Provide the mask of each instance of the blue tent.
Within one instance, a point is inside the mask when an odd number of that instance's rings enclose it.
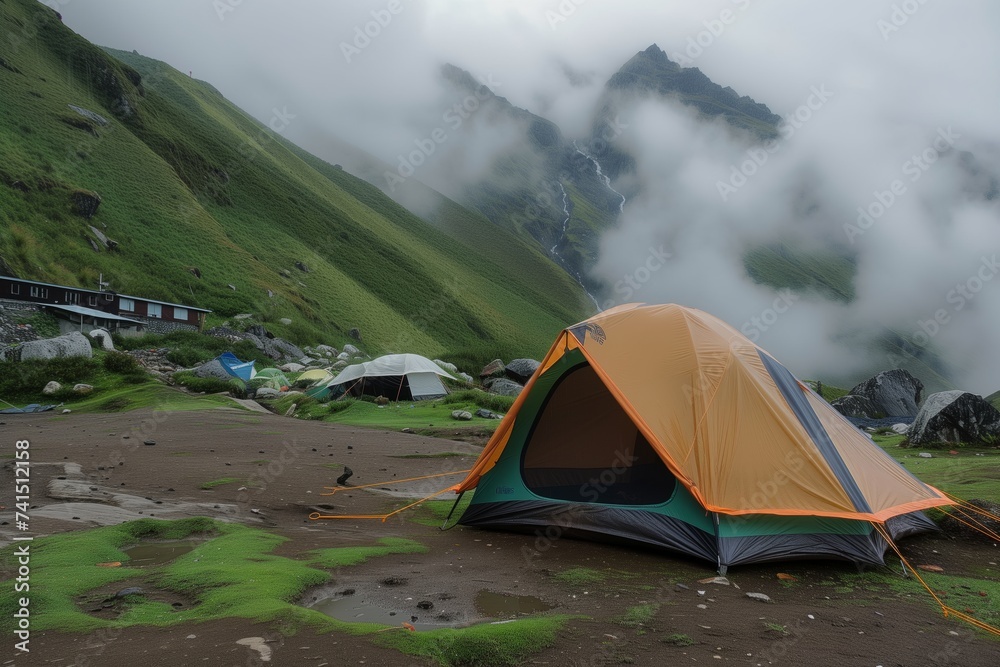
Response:
[[[255,375],[254,366],[255,361],[244,362],[239,359],[232,353],[228,351],[220,355],[217,359],[228,373],[245,381],[252,379]]]

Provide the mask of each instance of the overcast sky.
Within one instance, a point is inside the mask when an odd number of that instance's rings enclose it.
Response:
[[[944,313],[926,344],[942,349],[962,387],[985,393],[1000,389],[1000,276],[982,263],[1000,249],[998,205],[972,196],[957,151],[972,151],[985,168],[1000,174],[1000,4],[990,0],[843,0],[835,3],[788,0],[715,0],[692,2],[583,0],[345,2],[240,0],[63,0],[56,2],[66,24],[95,43],[141,52],[207,81],[265,123],[276,108],[296,116],[287,136],[305,144],[322,132],[343,138],[391,163],[441,117],[440,63],[451,62],[490,82],[496,94],[558,123],[568,136],[585,136],[604,82],[631,56],[655,42],[674,59],[702,69],[713,81],[762,102],[785,118],[813,99],[809,117],[735,193],[723,198],[718,189],[750,149],[724,128],[697,120],[688,110],[657,102],[628,109],[629,128],[620,139],[637,157],[642,193],[627,203],[618,228],[605,236],[597,272],[610,286],[637,271],[653,248],[665,243],[672,256],[631,298],[643,301],[675,301],[707,309],[740,328],[762,317],[769,323],[758,340],[801,376],[847,370],[873,361],[858,354],[860,342],[883,326],[911,336],[933,327],[925,324]],[[858,256],[857,299],[850,309],[812,294],[797,294],[791,307],[770,322],[776,293],[747,280],[740,257],[749,245],[779,241],[815,248],[847,247]],[[896,179],[906,187],[876,224],[853,237],[847,228]],[[914,177],[906,172],[910,157],[932,148],[942,135],[940,159]],[[953,290],[978,276],[986,278],[968,298],[953,296]]]

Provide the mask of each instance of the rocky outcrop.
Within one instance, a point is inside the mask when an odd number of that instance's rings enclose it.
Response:
[[[900,369],[896,369],[881,372],[851,389],[850,394],[867,398],[871,401],[879,412],[886,416],[911,416],[917,414],[922,392],[924,387],[921,381],[907,371]]]
[[[26,361],[34,359],[51,359],[59,357],[71,357],[75,356],[92,357],[93,353],[90,343],[86,336],[78,331],[74,331],[64,335],[53,338],[26,342],[4,350],[0,353],[5,360],[12,361]]]
[[[845,416],[850,417],[868,419],[874,419],[880,417],[879,411],[871,400],[863,396],[847,395],[833,401],[831,404],[836,410]]]
[[[83,190],[75,190],[70,194],[70,199],[73,206],[74,213],[88,219],[92,218],[96,213],[102,201],[100,195],[95,192]]]
[[[983,398],[975,394],[958,390],[935,393],[928,397],[909,430],[909,440],[911,444],[947,443],[958,444],[995,444],[1000,438],[1000,412]]]
[[[523,358],[513,360],[506,365],[505,370],[506,376],[510,379],[522,385],[526,383],[532,376],[540,365],[540,362],[532,359]]]

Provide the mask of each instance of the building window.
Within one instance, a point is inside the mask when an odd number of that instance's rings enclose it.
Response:
[[[105,296],[105,300],[111,302],[109,301],[113,301],[114,295],[110,293],[106,293]]]
[[[149,303],[147,313],[148,317],[153,318],[162,318],[162,306],[159,304]]]
[[[88,305],[91,306],[97,306],[98,300],[96,295],[89,295],[88,298]]]
[[[175,320],[184,321],[188,321],[188,312],[186,308],[174,307],[173,310]]]
[[[135,308],[135,303],[133,299],[121,298],[120,301],[119,310],[124,311],[130,312],[134,312]]]
[[[33,298],[48,298],[48,289],[43,287],[35,286],[31,286],[30,291],[30,296]]]
[[[20,285],[16,284],[11,284],[10,287],[10,294],[13,295],[19,295],[20,293]]]
[[[65,291],[65,300],[67,304],[79,304],[79,293],[74,292],[70,291]]]

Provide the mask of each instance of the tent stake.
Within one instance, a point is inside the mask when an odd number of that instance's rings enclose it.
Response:
[[[463,491],[457,496],[456,500],[448,514],[439,530],[445,530],[445,527],[447,524],[462,498],[465,492]]]

